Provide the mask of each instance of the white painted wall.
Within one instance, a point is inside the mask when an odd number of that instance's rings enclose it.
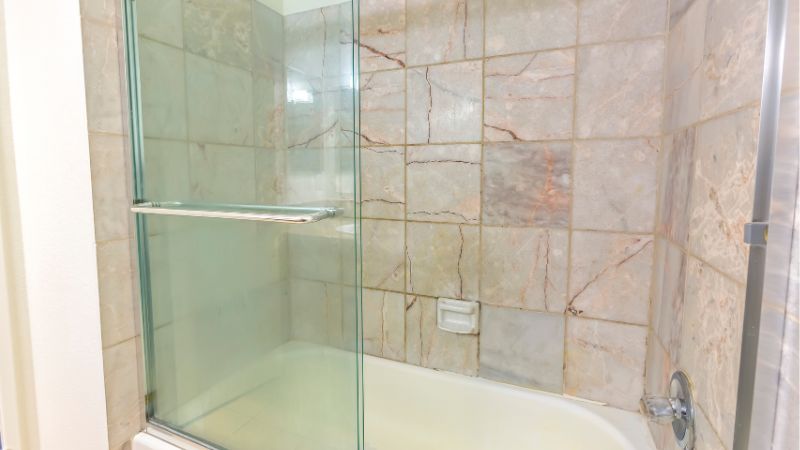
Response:
[[[344,3],[344,0],[258,0],[259,2],[283,15],[288,15],[296,13],[338,4]]]
[[[98,289],[84,82],[79,0],[0,0],[1,61],[6,67],[0,79],[0,114],[2,118],[0,145],[0,213],[1,270],[0,301],[0,325],[7,321],[13,329],[0,336],[14,341],[1,349],[12,353],[0,361],[14,360],[14,370],[0,369],[0,397],[5,433],[28,433],[24,436],[3,436],[15,450],[108,450]],[[9,399],[8,384],[15,384],[19,394],[16,399]],[[19,439],[27,439],[25,448]]]

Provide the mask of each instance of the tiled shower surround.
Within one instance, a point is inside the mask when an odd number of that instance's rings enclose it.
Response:
[[[681,368],[691,376],[698,405],[699,450],[731,448],[747,253],[740,236],[751,205],[767,0],[361,0],[361,161],[365,351],[386,358],[599,401],[634,411],[643,392],[664,395],[670,370]],[[87,91],[92,150],[111,447],[120,449],[143,426],[135,291],[132,280],[129,176],[121,39],[118,0],[83,0]],[[216,83],[238,107],[276,106],[275,111],[252,108],[253,125],[245,130],[195,126],[195,131],[225,135],[196,140],[211,143],[194,162],[217,168],[208,188],[224,196],[233,179],[260,200],[302,201],[301,194],[314,184],[314,170],[329,170],[336,162],[315,157],[306,140],[278,143],[271,125],[281,114],[284,89],[270,90],[268,78],[237,78],[246,52],[276,58],[266,47],[243,49],[236,16],[246,0],[152,0],[158,18],[181,17],[196,8],[230,13],[197,29],[164,28],[145,30],[142,52],[156,58],[185,51],[188,63],[231,83]],[[305,279],[310,272],[326,281],[343,279],[313,261],[304,261],[288,235],[290,290],[324,298],[325,303],[292,304],[291,337],[315,339],[341,298],[335,284]],[[436,297],[480,301],[482,321],[480,335],[456,335],[436,329]],[[253,160],[275,145],[275,167],[300,168],[315,160],[321,166],[283,178],[243,179],[235,167],[220,165],[223,151],[228,164],[274,164],[267,159]],[[283,122],[297,136],[331,136],[327,123],[299,104],[296,122]],[[318,17],[284,48],[298,57],[328,24]],[[188,124],[162,129],[148,138],[183,143]],[[673,449],[668,428],[652,426],[659,449]],[[184,34],[229,37],[217,40],[184,41]],[[176,68],[175,78],[158,81],[183,86],[186,81]],[[174,168],[164,159],[165,177]],[[288,82],[284,73],[271,82]],[[177,87],[164,94],[182,95]]]
[[[741,232],[751,212],[767,1],[667,0],[365,0],[361,2],[361,102],[365,336],[367,353],[420,365],[591,399],[635,411],[644,392],[664,396],[671,371],[680,368],[690,373],[699,407],[699,449],[730,449],[732,444],[747,255]],[[478,336],[455,335],[436,329],[436,297],[450,297],[481,302],[481,330]],[[659,449],[674,449],[670,427],[652,426]]]
[[[365,349],[369,353],[426,366],[605,402],[634,411],[643,392],[655,231],[668,6],[666,1],[366,0],[361,2],[361,107]],[[482,303],[480,335],[456,335],[436,329],[436,297],[472,300]]]

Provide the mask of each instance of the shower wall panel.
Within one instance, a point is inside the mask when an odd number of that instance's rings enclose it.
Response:
[[[635,411],[643,391],[656,215],[657,167],[661,151],[662,98],[668,12],[665,0],[541,0],[362,0],[361,5],[361,126],[365,349],[367,353],[419,365],[592,399]],[[481,335],[455,335],[437,329],[435,301],[441,296],[482,302]]]

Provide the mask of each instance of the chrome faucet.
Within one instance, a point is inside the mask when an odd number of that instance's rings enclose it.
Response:
[[[689,381],[685,373],[677,370],[671,377],[669,397],[646,396],[641,399],[640,405],[642,413],[652,421],[664,424],[671,423],[678,445],[682,449],[693,450],[695,437],[694,428],[694,410]]]

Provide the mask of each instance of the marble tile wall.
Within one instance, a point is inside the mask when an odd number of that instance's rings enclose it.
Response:
[[[697,409],[698,449],[732,449],[748,250],[742,239],[743,227],[751,215],[766,23],[767,0],[748,1],[689,0],[670,3],[665,80],[665,98],[663,128],[663,152],[659,164],[658,210],[654,251],[652,305],[648,342],[645,389],[649,394],[662,395],[667,392],[670,373],[678,369],[686,371],[693,383]],[[669,426],[650,425],[659,450],[677,449]]]
[[[138,294],[135,278],[133,227],[128,210],[131,196],[130,187],[131,164],[128,150],[127,103],[122,52],[121,23],[118,2],[109,0],[82,0],[81,4],[87,108],[97,249],[102,334],[109,443],[111,450],[128,449],[130,438],[144,426],[144,387],[140,375],[142,367]]]
[[[604,402],[634,411],[643,392],[653,256],[656,250],[657,168],[660,160],[668,9],[666,0],[369,0],[361,2],[361,119],[365,309],[365,330],[370,332],[366,352],[401,361]],[[480,335],[455,335],[436,328],[435,303],[440,296],[481,302]],[[405,298],[405,314],[400,314],[399,299]]]

